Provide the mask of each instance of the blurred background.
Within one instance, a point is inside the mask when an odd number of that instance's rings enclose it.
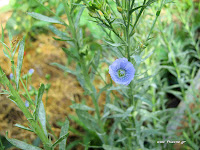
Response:
[[[200,105],[199,101],[200,85],[200,16],[200,4],[199,0],[179,0],[169,4],[161,10],[160,20],[156,23],[156,27],[153,33],[154,40],[145,52],[147,55],[150,50],[154,52],[151,57],[147,60],[146,64],[152,67],[147,71],[151,74],[156,73],[156,77],[151,80],[150,86],[146,89],[147,93],[153,95],[151,98],[156,100],[159,106],[166,109],[175,108],[181,114],[185,121],[180,121],[181,126],[172,124],[168,126],[169,130],[178,130],[177,135],[183,135],[182,129],[189,136],[184,136],[185,138],[194,136],[190,144],[200,144],[200,115],[199,111]],[[69,106],[72,104],[72,100],[79,102],[83,99],[89,98],[84,95],[84,91],[77,80],[75,76],[65,73],[49,63],[56,62],[64,65],[68,64],[69,68],[74,69],[75,65],[71,62],[71,58],[62,51],[61,47],[69,48],[69,45],[63,41],[56,41],[52,38],[54,34],[49,28],[49,23],[37,20],[27,15],[27,12],[35,12],[49,16],[49,12],[35,0],[0,0],[0,22],[2,26],[0,30],[0,37],[4,28],[5,43],[9,45],[9,34],[13,34],[12,43],[14,44],[21,39],[23,35],[26,35],[26,40],[22,74],[26,74],[31,69],[35,69],[32,77],[30,90],[39,87],[40,83],[45,83],[48,89],[48,100],[45,107],[47,113],[48,123],[51,127],[53,133],[58,136],[62,125],[66,117],[70,118],[70,134],[67,142],[72,144],[68,149],[83,149],[82,141],[86,140],[84,130],[80,124],[76,122],[75,113]],[[4,137],[7,130],[10,137],[22,140],[26,139],[30,143],[34,143],[34,145],[40,145],[40,140],[36,135],[30,132],[14,127],[16,123],[27,126],[27,122],[19,108],[5,96],[0,95],[0,137],[3,145],[7,148],[14,149]],[[80,25],[84,30],[86,37],[93,42],[99,44],[103,43],[102,39],[105,35],[96,24],[95,22],[90,21],[90,17],[85,9],[80,21]],[[41,0],[40,2],[64,20],[68,20],[64,12],[64,7],[59,0]],[[147,10],[144,15],[145,19],[140,22],[140,30],[138,30],[138,39],[142,39],[146,29],[152,27],[148,24],[153,22],[152,12],[154,8]],[[4,56],[2,44],[0,46],[0,65],[8,77],[10,77],[11,71],[9,60]],[[181,87],[184,87],[188,101],[187,106],[182,103],[182,95]],[[192,120],[188,121],[188,116],[184,114],[186,107],[190,109],[190,113],[192,116]],[[103,94],[100,99],[99,103],[102,107],[105,102],[105,94]],[[103,84],[99,78],[94,81],[96,86]],[[194,133],[190,133],[187,128],[194,127]],[[60,25],[54,25],[61,30],[66,30]],[[174,149],[181,149],[180,145],[175,144]],[[87,100],[87,104],[92,107],[92,101]],[[177,67],[180,71],[180,75],[176,74]],[[102,72],[106,70],[102,64]],[[176,60],[177,65],[174,65],[174,57]],[[183,85],[179,85],[179,78]],[[188,146],[188,149],[193,149],[192,146]],[[108,73],[106,78],[110,78]]]

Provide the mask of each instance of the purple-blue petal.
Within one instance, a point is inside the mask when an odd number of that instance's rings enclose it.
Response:
[[[30,69],[29,71],[29,75],[30,73],[31,75],[34,73],[34,69]]]
[[[129,62],[127,58],[122,58],[115,60],[109,67],[109,74],[110,74],[113,81],[119,84],[128,85],[132,81],[134,77],[135,71],[133,64],[130,62]],[[119,77],[118,74],[118,70],[120,69],[125,70],[125,72],[126,72],[124,77]]]

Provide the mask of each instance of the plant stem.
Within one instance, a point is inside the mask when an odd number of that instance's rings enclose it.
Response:
[[[129,33],[130,21],[130,17],[131,17],[129,12],[130,10],[130,0],[127,6],[128,7],[127,10],[128,8],[127,15],[128,20],[125,33],[126,37],[126,40],[127,44],[126,49],[128,61],[132,62],[131,61],[130,56],[130,37]],[[130,98],[129,101],[129,105],[132,106],[133,104],[133,97],[132,90],[133,92],[132,85],[132,81],[129,85],[130,88],[129,89]]]
[[[28,99],[27,100],[33,105],[35,105],[31,98],[31,97],[23,81],[21,77],[20,76],[20,80],[25,90],[27,95],[28,95]]]

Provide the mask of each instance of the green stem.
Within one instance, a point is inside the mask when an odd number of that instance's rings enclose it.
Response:
[[[142,7],[140,10],[139,14],[137,15],[136,20],[134,24],[131,32],[130,35],[133,35],[135,28],[137,24],[142,13],[146,7]],[[143,5],[145,5],[146,1],[147,0],[144,0]]]
[[[159,13],[157,10],[156,14],[156,18],[155,18],[150,30],[150,31],[146,39],[146,41],[149,39],[150,35],[152,32],[155,26],[155,22],[156,23],[159,16],[164,3],[164,0],[162,0],[159,10]]]
[[[27,100],[33,105],[35,105],[31,98],[31,97],[23,81],[21,77],[20,76],[20,80],[25,90],[27,95],[28,95],[28,99]]]
[[[128,60],[129,61],[131,62],[130,55],[130,37],[129,33],[130,21],[130,17],[131,17],[129,12],[130,10],[130,0],[127,6],[128,8],[126,9],[128,9],[127,13],[128,23],[127,21],[126,32],[125,32],[127,44],[126,49]],[[132,85],[132,81],[129,85],[130,89],[129,87],[129,92],[130,96],[129,105],[132,106],[133,104],[133,96],[132,92],[133,90]]]
[[[88,69],[87,70],[86,65],[82,57],[81,59],[81,63],[83,71],[84,78],[86,82],[87,86],[87,87],[91,92],[92,90],[91,94],[92,100],[94,104],[96,113],[98,118],[99,121],[101,117],[100,118],[100,113],[98,104],[94,93],[92,85],[90,79],[89,75],[87,71]]]

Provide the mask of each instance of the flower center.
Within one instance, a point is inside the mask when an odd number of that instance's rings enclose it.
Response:
[[[126,70],[120,69],[118,71],[118,77],[124,77],[126,72],[124,71]]]

